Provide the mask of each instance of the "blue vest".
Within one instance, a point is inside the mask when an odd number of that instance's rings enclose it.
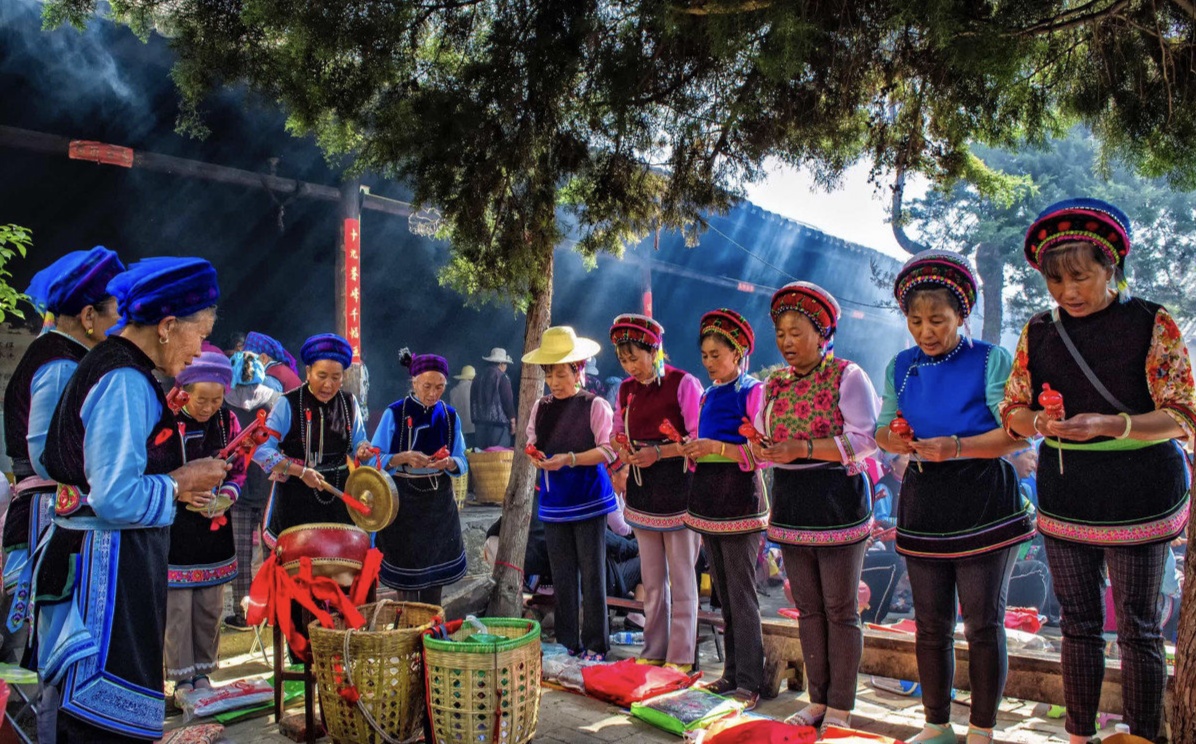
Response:
[[[709,386],[703,394],[700,411],[698,431],[698,437],[736,444],[744,444],[747,440],[738,430],[747,414],[747,403],[750,392],[756,386],[761,384],[759,380],[746,373],[741,373],[736,382]]]
[[[916,346],[898,353],[894,361],[894,386],[897,392],[898,408],[910,423],[916,438],[921,439],[956,435],[962,437],[979,435],[1000,427],[986,400],[986,369],[989,355],[995,347],[988,342],[961,338],[955,350],[936,359],[926,355]]]
[[[444,446],[452,450],[455,411],[442,401],[438,401],[432,408],[427,408],[409,396],[394,403],[389,406],[395,421],[389,452],[396,453],[412,450],[431,456]]]

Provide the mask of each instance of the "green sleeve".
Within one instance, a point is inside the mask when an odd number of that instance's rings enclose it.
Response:
[[[990,351],[986,365],[985,377],[986,389],[986,402],[997,424],[1002,420],[999,410],[999,406],[1004,399],[1006,385],[1012,370],[1012,354],[1002,347],[994,346]]]
[[[896,416],[898,405],[895,383],[895,366],[896,356],[888,364],[885,372],[884,389],[881,408],[877,423],[877,429],[887,427]]]

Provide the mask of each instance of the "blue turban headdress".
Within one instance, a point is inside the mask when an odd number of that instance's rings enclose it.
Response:
[[[152,325],[169,316],[184,318],[216,305],[220,296],[215,268],[207,261],[199,258],[158,257],[139,260],[109,282],[107,292],[116,298],[120,321],[108,333],[114,336],[130,323]]]
[[[272,360],[284,363],[295,373],[299,373],[297,362],[279,341],[268,335],[251,330],[246,336],[243,347],[245,351],[268,355]]]
[[[300,355],[304,364],[309,366],[320,360],[329,360],[339,363],[344,368],[348,368],[352,362],[352,348],[346,339],[336,334],[326,333],[310,337],[302,346]]]
[[[44,314],[48,312],[58,316],[77,316],[87,305],[95,305],[109,296],[107,286],[111,280],[126,269],[116,253],[100,245],[88,251],[75,251],[67,254],[36,274],[33,278],[26,293],[39,313]]]

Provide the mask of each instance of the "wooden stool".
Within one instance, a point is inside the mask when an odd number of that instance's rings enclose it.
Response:
[[[307,744],[313,744],[316,740],[315,713],[315,696],[316,686],[310,663],[304,661],[302,671],[291,671],[286,669],[284,646],[286,642],[284,635],[278,631],[277,619],[275,619],[273,645],[274,700],[276,724],[281,724],[285,699],[285,681],[302,681],[304,685],[304,710]],[[304,629],[314,618],[309,611],[302,609],[301,616]]]
[[[778,697],[782,680],[786,680],[788,689],[799,692],[805,689],[805,673],[797,621],[777,619],[762,619],[762,635],[765,660],[764,680],[760,695],[767,699]]]

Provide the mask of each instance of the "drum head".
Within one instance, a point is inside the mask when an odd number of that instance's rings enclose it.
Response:
[[[376,532],[390,525],[398,515],[399,501],[396,487],[391,477],[378,469],[368,466],[360,466],[349,475],[343,492],[371,508],[370,514],[363,514],[353,509],[349,509],[349,514],[357,526],[368,532]]]
[[[186,504],[186,510],[193,512],[203,514],[211,518],[218,513],[228,510],[231,506],[233,502],[226,494],[217,494],[212,502],[206,506],[200,507],[193,504]]]

